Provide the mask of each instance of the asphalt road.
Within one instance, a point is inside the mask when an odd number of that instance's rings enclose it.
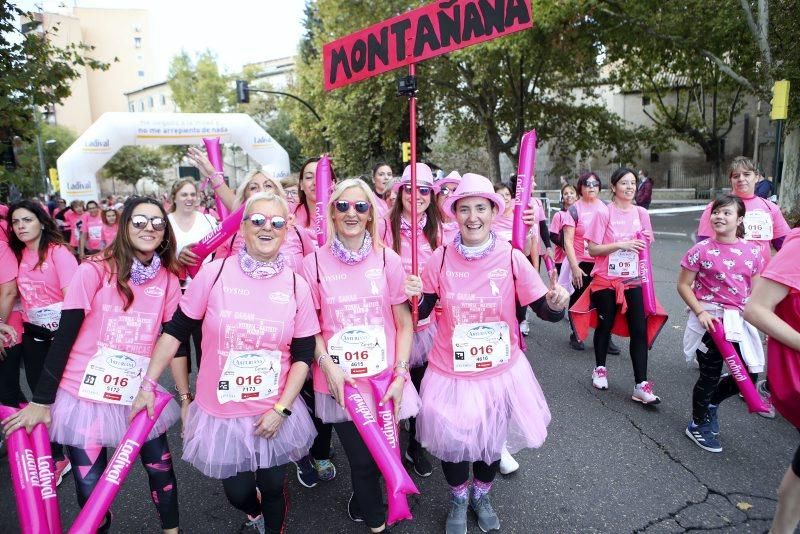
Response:
[[[610,390],[593,390],[590,377],[594,361],[589,342],[585,353],[569,349],[567,323],[551,324],[532,320],[528,356],[553,412],[548,438],[542,449],[519,452],[520,471],[508,477],[498,477],[491,496],[505,533],[596,532],[636,532],[659,533],[697,531],[733,532],[765,532],[774,513],[777,486],[798,442],[798,432],[779,417],[773,421],[748,414],[744,403],[736,397],[726,400],[719,412],[724,453],[712,454],[699,449],[684,434],[691,408],[691,392],[698,371],[687,367],[681,350],[685,310],[674,288],[681,255],[689,248],[699,212],[653,216],[657,240],[652,253],[658,297],[671,317],[650,354],[649,377],[663,403],[651,409],[630,401],[633,381],[626,340],[617,340],[623,348],[622,356],[608,356]],[[366,526],[349,521],[345,508],[350,492],[349,473],[344,453],[334,437],[337,454],[334,460],[339,472],[335,480],[310,490],[300,486],[290,468],[290,507],[287,533],[335,533],[368,532]],[[236,533],[245,517],[226,502],[220,482],[206,478],[186,463],[176,461],[182,528],[189,533]],[[114,533],[159,532],[143,469],[137,463],[114,505]],[[450,494],[437,463],[433,475],[425,479],[414,476],[422,495],[411,500],[415,519],[392,528],[397,533],[442,533]],[[0,465],[0,532],[18,532],[7,463]],[[78,511],[70,475],[58,490],[65,524],[69,525]],[[169,435],[175,459],[181,456],[181,442],[176,428]],[[472,515],[468,532],[480,532]]]

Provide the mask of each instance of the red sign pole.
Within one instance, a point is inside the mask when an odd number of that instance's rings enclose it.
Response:
[[[417,188],[417,182],[416,167],[417,157],[416,150],[417,146],[416,139],[416,92],[412,92],[409,96],[410,136],[410,154],[411,176],[411,223],[412,227],[411,238],[411,262],[412,274],[418,275],[418,235],[417,231],[418,225],[417,200],[418,193]],[[418,319],[418,298],[412,299],[412,320],[415,327]],[[409,76],[415,79],[415,63],[409,64]]]

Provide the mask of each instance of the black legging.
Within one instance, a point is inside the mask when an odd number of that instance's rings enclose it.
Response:
[[[707,352],[696,350],[696,355],[700,373],[693,390],[692,401],[692,415],[695,423],[700,424],[708,419],[708,408],[709,404],[717,405],[727,398],[738,393],[739,389],[733,376],[729,375],[720,380],[723,364],[723,359],[710,334],[706,332],[701,340],[707,348]],[[741,356],[741,351],[738,343],[732,343],[737,353]],[[757,379],[757,374],[749,373],[751,379],[755,383]]]
[[[27,330],[23,332],[22,341],[23,362],[25,368],[26,380],[31,391],[35,392],[44,367],[44,363],[52,342],[51,338],[44,339],[38,338]],[[54,461],[60,461],[64,459],[64,448],[59,444],[51,441],[51,447]]]
[[[23,347],[22,343],[19,343],[6,349],[6,354],[5,358],[0,359],[0,404],[17,408],[19,404],[27,401],[20,387],[20,367],[23,356]]]
[[[569,309],[577,302],[592,280],[591,276],[585,275],[582,278],[582,284],[581,288],[575,288],[569,300]],[[579,262],[579,268],[585,273],[591,273],[594,266],[594,262]],[[571,315],[567,313],[572,334],[577,338]]]
[[[443,473],[448,484],[452,487],[456,487],[465,483],[469,480],[470,462],[464,461],[455,463],[443,461],[441,462]],[[480,482],[489,483],[493,482],[499,469],[500,459],[490,464],[480,461],[472,462],[472,469],[474,478]]]
[[[352,487],[357,505],[362,512],[366,525],[371,528],[377,528],[385,523],[386,516],[382,498],[382,492],[380,480],[380,471],[352,421],[333,424],[348,458],[350,466]]]
[[[234,476],[222,480],[223,487],[227,498],[234,507],[253,517],[263,514],[266,532],[280,534],[283,530],[288,508],[287,464],[264,469],[259,469],[254,472],[241,472]],[[256,488],[261,492],[261,502],[259,505]]]
[[[317,432],[317,434],[309,451],[313,459],[318,460],[330,460],[330,453],[333,425],[329,423],[325,423],[315,415],[315,394],[313,388],[313,380],[306,380],[301,390],[301,395],[306,404]]]
[[[144,443],[141,449],[140,458],[149,479],[150,494],[160,518],[162,529],[171,529],[179,527],[179,518],[177,484],[166,434],[161,435]],[[88,450],[66,445],[66,452],[74,468],[73,474],[79,506],[83,507],[91,494],[107,466],[107,448],[99,448]],[[110,519],[107,513],[106,522]]]
[[[199,324],[195,329],[191,331],[189,338],[182,342],[181,343],[174,357],[187,357],[188,370],[190,374],[192,370],[191,351],[191,344],[193,344],[195,348],[195,352],[197,368],[199,371],[202,354],[201,344],[202,342],[202,324]],[[184,286],[181,289],[182,295],[187,290]]]
[[[419,392],[425,372],[428,366],[427,361],[421,366],[413,368],[409,371],[411,380],[417,391]],[[409,417],[409,439],[408,450],[412,452],[417,450],[422,447],[416,439],[416,417]]]
[[[646,321],[641,285],[624,290],[624,295],[627,305],[626,317],[630,336],[630,354],[633,367],[635,383],[638,384],[647,380],[648,349],[647,344]],[[596,366],[605,366],[611,331],[617,312],[616,293],[611,289],[603,289],[592,293],[591,297],[592,303],[597,312],[598,324],[595,330],[593,339],[596,362]]]

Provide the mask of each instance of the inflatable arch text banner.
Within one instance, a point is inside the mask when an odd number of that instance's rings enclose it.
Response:
[[[57,160],[61,197],[70,202],[74,200],[97,200],[101,195],[95,175],[113,155],[126,145],[145,145],[150,146],[173,145],[202,145],[203,137],[220,137],[222,143],[235,143],[276,178],[287,176],[290,170],[289,157],[283,147],[279,144],[248,115],[239,113],[204,114],[200,113],[137,113],[112,112],[104,114],[77,139]]]
[[[325,89],[329,91],[407,65],[532,27],[531,0],[441,0],[397,16],[324,45],[323,54]]]

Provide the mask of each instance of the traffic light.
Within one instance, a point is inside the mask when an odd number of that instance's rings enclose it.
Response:
[[[238,103],[249,103],[249,86],[247,81],[243,80],[236,80],[236,94]]]
[[[406,163],[410,162],[411,156],[411,146],[410,142],[401,142],[402,158],[402,163]]]
[[[784,120],[788,118],[789,93],[790,83],[788,80],[781,80],[775,82],[773,86],[773,97],[771,103],[772,107],[770,115],[771,120]]]

